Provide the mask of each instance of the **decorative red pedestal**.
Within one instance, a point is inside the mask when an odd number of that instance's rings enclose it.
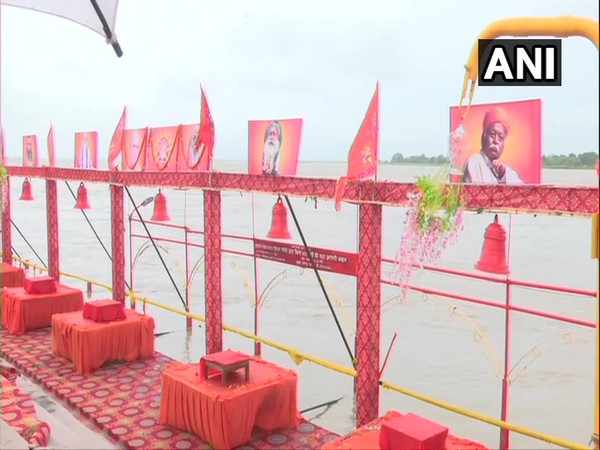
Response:
[[[118,320],[124,320],[126,317],[122,303],[111,299],[107,299],[103,300],[98,300],[86,303],[83,312],[83,317],[97,322],[108,322]]]
[[[44,276],[46,277],[34,277],[26,278],[24,282],[24,287],[27,293],[32,294],[47,294],[56,292],[56,283],[53,277]]]
[[[409,414],[389,420],[385,421],[381,424],[380,440],[379,442],[381,449],[396,450],[441,450],[445,449],[446,439],[448,435],[448,428],[444,426],[415,414],[409,413]]]

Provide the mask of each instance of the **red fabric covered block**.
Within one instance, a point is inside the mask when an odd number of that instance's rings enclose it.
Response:
[[[56,292],[56,283],[53,277],[43,276],[45,277],[30,277],[26,278],[24,283],[24,287],[27,293],[32,294],[45,294],[52,293]]]
[[[10,264],[3,262],[0,268],[0,287],[23,287],[25,277],[24,270],[18,267],[15,267]]]
[[[381,424],[380,440],[379,442],[381,449],[394,450],[444,450],[448,433],[448,428],[442,425],[415,414],[409,413],[409,414],[386,421]]]
[[[83,312],[83,317],[97,322],[108,322],[118,320],[124,320],[126,317],[123,306],[120,302],[110,299],[106,299],[104,300],[98,300],[86,303]]]

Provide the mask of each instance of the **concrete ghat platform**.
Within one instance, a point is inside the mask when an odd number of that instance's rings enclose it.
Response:
[[[97,430],[117,445],[126,448],[159,449],[211,449],[209,445],[195,435],[158,424],[160,404],[160,375],[174,360],[156,351],[153,358],[141,361],[114,364],[103,367],[92,373],[83,375],[76,372],[71,362],[52,353],[50,328],[35,330],[21,336],[13,336],[3,327],[0,331],[0,355],[26,376],[37,383],[69,409],[76,417],[88,426]],[[266,432],[256,428],[251,442],[243,446],[243,450],[262,449],[317,449],[326,443],[339,438],[336,434],[303,420],[296,430],[278,430]]]

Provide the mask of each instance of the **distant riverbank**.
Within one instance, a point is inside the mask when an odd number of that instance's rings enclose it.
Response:
[[[599,157],[597,152],[585,152],[578,154],[571,153],[567,155],[544,155],[542,158],[542,167],[545,169],[580,169],[591,170],[597,168]],[[419,155],[404,156],[402,153],[397,153],[392,156],[391,161],[381,161],[381,164],[404,165],[436,166],[440,166],[448,162],[447,157],[443,155],[431,156],[427,156],[423,154]]]

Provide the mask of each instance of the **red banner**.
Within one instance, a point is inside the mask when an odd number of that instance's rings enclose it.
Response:
[[[168,126],[164,127],[150,128],[148,139],[148,146],[146,150],[146,158],[145,171],[164,171],[175,172],[177,168],[177,162],[178,150],[180,143],[180,132],[181,126]]]
[[[27,135],[23,137],[23,167],[39,167],[38,145],[37,140],[37,135]]]
[[[348,162],[347,175],[339,179],[336,187],[335,200],[335,207],[338,212],[341,208],[341,204],[346,185],[349,180],[360,180],[377,175],[379,148],[379,83],[377,83],[376,89],[370,103],[365,117],[348,153]]]
[[[200,124],[189,124],[185,125],[181,125],[180,132],[180,138],[179,153],[177,156],[176,172],[202,171],[209,171],[211,162],[212,148],[209,149],[201,140],[200,146],[197,146]]]
[[[300,267],[313,268],[308,254],[303,246],[298,245],[259,239],[254,239],[254,250],[256,257],[263,259],[287,264]],[[316,266],[318,270],[347,275],[357,276],[357,254],[340,251],[311,247],[310,249]]]

